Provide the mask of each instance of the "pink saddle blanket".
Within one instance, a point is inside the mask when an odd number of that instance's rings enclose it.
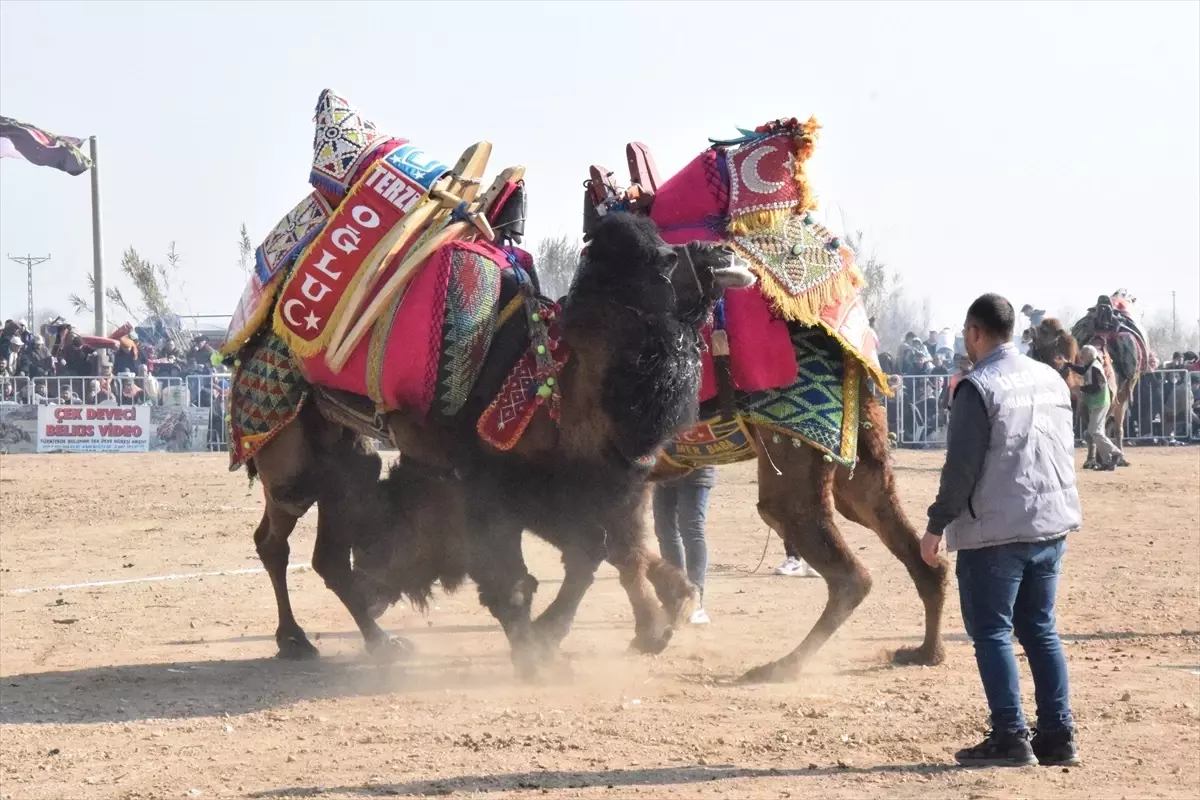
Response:
[[[797,380],[798,368],[786,321],[773,315],[765,298],[754,286],[746,289],[728,290],[725,295],[726,334],[729,342],[731,375],[735,390],[749,392],[788,387]],[[716,396],[717,388],[712,356],[712,325],[707,325],[702,332],[706,347],[702,355],[702,379],[700,397],[701,403]]]
[[[440,248],[419,271],[390,310],[384,313],[355,349],[340,372],[333,372],[324,361],[324,352],[300,360],[303,374],[313,384],[366,396],[390,409],[413,409],[426,416],[437,398],[441,406],[465,397],[463,383],[472,383],[490,343],[499,295],[500,271],[508,266],[506,253],[488,242],[453,242]]]

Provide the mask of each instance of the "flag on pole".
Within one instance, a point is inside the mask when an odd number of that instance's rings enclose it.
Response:
[[[11,118],[0,116],[0,158],[19,158],[39,166],[49,166],[74,175],[79,175],[87,171],[92,165],[90,160],[82,151],[83,139],[55,135],[33,126]]]

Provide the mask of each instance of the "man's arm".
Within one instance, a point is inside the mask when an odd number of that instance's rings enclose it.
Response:
[[[937,498],[929,510],[928,532],[940,537],[947,525],[959,516],[967,507],[970,496],[979,478],[987,451],[990,434],[990,423],[985,406],[977,388],[969,381],[963,380],[957,388],[952,407],[948,433],[948,449]]]

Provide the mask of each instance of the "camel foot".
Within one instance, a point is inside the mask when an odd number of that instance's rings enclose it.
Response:
[[[783,683],[795,681],[798,677],[800,671],[798,667],[781,660],[756,667],[748,671],[737,681],[742,684],[769,683]]]
[[[319,658],[319,650],[310,643],[302,631],[297,634],[283,635],[277,635],[276,639],[278,648],[276,657],[283,660],[297,661],[310,660]]]
[[[657,635],[647,632],[639,632],[631,642],[629,648],[630,652],[648,655],[657,655],[664,651],[673,637],[676,627],[668,625]]]
[[[668,628],[679,629],[688,623],[693,613],[699,605],[699,591],[694,588],[676,604],[664,605],[663,609],[669,621]]]
[[[412,657],[418,651],[411,641],[401,637],[388,635],[381,639],[366,643],[366,649],[372,659],[379,663],[390,663]]]
[[[930,648],[923,645],[919,647],[906,647],[898,648],[892,655],[892,664],[908,666],[934,666],[942,664],[945,659],[945,653],[943,648],[940,644],[935,648]]]
[[[1117,458],[1116,462],[1116,466],[1121,467],[1129,467],[1133,465],[1127,460],[1123,454]]]

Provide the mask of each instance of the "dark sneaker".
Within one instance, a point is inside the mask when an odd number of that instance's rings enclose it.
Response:
[[[1046,732],[1034,731],[1031,747],[1039,763],[1044,766],[1076,766],[1080,763],[1073,729]]]
[[[959,765],[967,767],[1012,766],[1032,766],[1038,763],[1027,736],[1013,733],[1003,734],[989,732],[988,737],[978,745],[958,751],[955,755],[955,759]]]

